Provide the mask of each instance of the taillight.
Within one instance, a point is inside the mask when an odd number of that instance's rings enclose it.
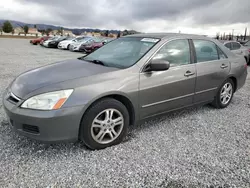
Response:
[[[249,52],[250,54],[250,49],[248,50]]]
[[[248,66],[247,63],[244,65],[244,68],[246,68],[246,70]]]

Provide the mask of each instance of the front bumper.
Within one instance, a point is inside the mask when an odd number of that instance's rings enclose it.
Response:
[[[69,48],[69,50],[74,52],[75,51],[79,51],[80,46],[79,48],[79,46],[70,45]]]
[[[79,49],[79,51],[89,53],[93,52],[94,50],[90,47],[81,46]]]
[[[57,48],[58,46],[58,49],[67,49],[67,46],[63,44],[58,44]]]
[[[81,113],[83,108],[80,106],[68,108],[63,108],[58,110],[46,111],[33,110],[27,109],[23,109],[3,98],[3,103],[5,111],[9,119],[10,125],[18,134],[43,142],[48,143],[75,141],[78,140],[78,135],[80,123],[82,115]]]
[[[57,43],[43,43],[44,48],[45,47],[52,48],[57,48]]]
[[[48,47],[48,43],[44,43],[42,44],[44,47]]]

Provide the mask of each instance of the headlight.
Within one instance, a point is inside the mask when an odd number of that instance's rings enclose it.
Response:
[[[32,97],[26,100],[21,106],[23,108],[33,109],[42,110],[55,110],[61,108],[73,91],[73,89],[68,89],[70,90],[64,90],[52,92],[42,94],[35,96]]]

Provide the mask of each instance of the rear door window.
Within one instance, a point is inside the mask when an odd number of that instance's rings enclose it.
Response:
[[[194,45],[196,53],[197,63],[202,62],[212,61],[217,60],[219,59],[218,50],[217,52],[217,47],[214,42],[203,40],[193,40]]]

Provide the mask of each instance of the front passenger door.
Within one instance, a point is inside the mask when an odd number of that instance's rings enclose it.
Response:
[[[192,105],[195,87],[196,71],[195,63],[194,65],[191,60],[189,41],[186,39],[177,39],[179,40],[174,40],[167,43],[156,53],[152,59],[159,59],[167,61],[170,63],[170,68],[165,71],[141,72],[140,75],[139,97],[140,111],[140,115],[142,119],[151,116],[176,109]]]

